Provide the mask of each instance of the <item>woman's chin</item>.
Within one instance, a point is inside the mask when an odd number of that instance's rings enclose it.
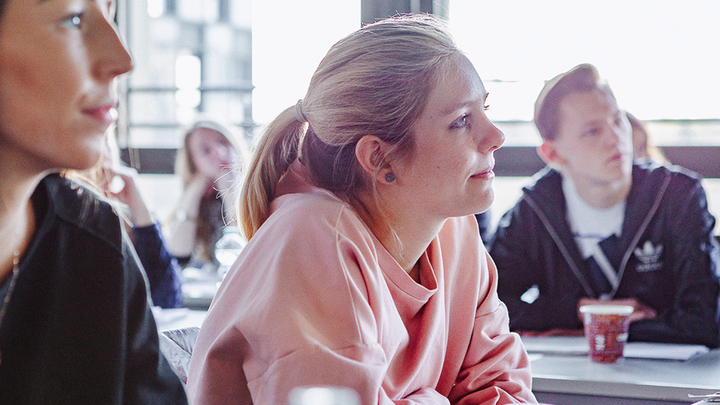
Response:
[[[491,206],[494,200],[494,190],[490,187],[484,194],[477,199],[476,212],[473,214],[481,213],[487,211]]]

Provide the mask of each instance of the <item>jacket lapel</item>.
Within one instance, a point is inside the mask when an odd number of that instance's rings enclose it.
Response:
[[[536,182],[532,185],[523,189],[524,194],[532,203],[530,204],[545,226],[573,273],[590,297],[597,297],[597,293],[592,287],[589,266],[582,258],[567,221],[566,214],[566,203],[562,188],[562,178],[560,173],[547,167],[536,176]]]

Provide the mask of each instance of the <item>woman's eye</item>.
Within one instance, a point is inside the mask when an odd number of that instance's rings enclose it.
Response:
[[[599,133],[599,129],[597,128],[589,128],[585,133],[586,135],[591,136],[597,135]]]
[[[468,121],[469,115],[465,114],[462,116],[452,124],[451,123],[451,128],[455,129],[459,128],[463,128],[469,125]]]
[[[83,13],[74,13],[66,18],[66,19],[62,21],[62,25],[69,28],[80,28],[82,27],[83,17]]]

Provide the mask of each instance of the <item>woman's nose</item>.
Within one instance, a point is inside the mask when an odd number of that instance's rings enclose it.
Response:
[[[99,16],[96,20],[94,32],[92,45],[88,46],[89,50],[95,54],[95,60],[93,66],[93,73],[96,78],[101,81],[106,81],[128,72],[133,69],[133,62],[132,58],[120,39],[117,32],[111,22],[107,20],[104,16]]]
[[[486,119],[485,125],[482,125],[479,145],[479,151],[483,153],[490,153],[500,148],[504,144],[505,138],[504,133],[489,120]]]
[[[214,152],[216,156],[220,161],[225,162],[229,160],[230,156],[230,147],[226,145],[222,144],[217,144],[215,148],[214,147]]]

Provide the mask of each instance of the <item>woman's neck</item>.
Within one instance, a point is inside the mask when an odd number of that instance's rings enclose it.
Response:
[[[382,210],[372,196],[366,196],[361,198],[362,204],[354,203],[353,205],[360,216],[376,237],[399,264],[415,281],[419,281],[418,262],[421,257],[433,239],[437,236],[445,221],[441,220],[432,220],[421,215],[416,215],[411,207],[395,206],[386,203]]]
[[[35,228],[35,218],[30,199],[33,190],[36,184],[31,184],[23,186],[11,187],[13,181],[6,181],[3,177],[3,184],[0,190],[1,195],[0,202],[0,283],[4,282],[12,270],[15,256],[22,256],[30,240]]]
[[[38,168],[42,165],[17,148],[0,141],[0,282],[5,279],[12,270],[13,255],[17,252],[20,256],[24,252],[34,232],[35,226],[35,218],[30,199],[35,189],[44,176],[50,173],[47,169]]]

